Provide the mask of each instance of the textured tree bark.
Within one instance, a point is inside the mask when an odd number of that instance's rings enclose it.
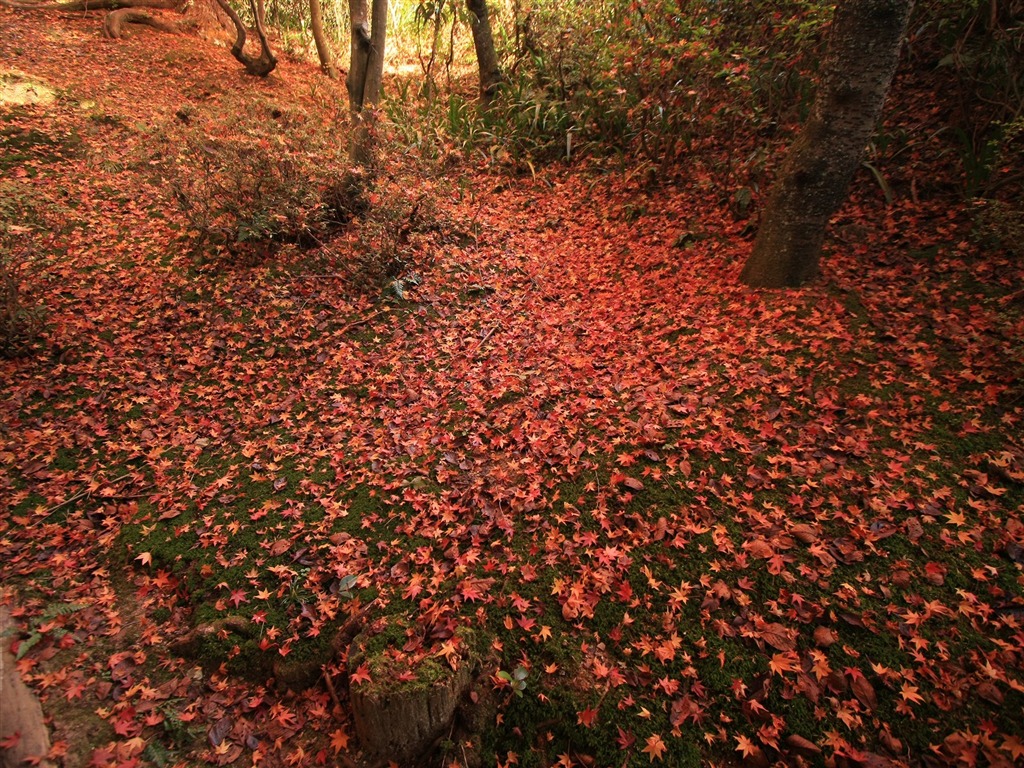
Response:
[[[363,95],[371,44],[371,33],[369,19],[369,11],[367,0],[349,0],[351,40],[350,57],[350,64],[347,82],[350,112],[354,119],[361,109],[363,104]]]
[[[428,680],[416,680],[403,683],[387,677],[350,687],[349,694],[356,733],[363,748],[369,755],[380,760],[414,765],[427,764],[422,759],[439,737],[451,733],[452,722],[472,683],[472,670],[476,662],[470,653],[459,659],[457,670],[448,668],[446,662],[439,662]],[[363,663],[368,661],[365,649],[367,637],[359,634],[349,648],[350,676]],[[414,675],[423,674],[423,670],[413,668]]]
[[[371,754],[401,763],[415,762],[450,726],[456,711],[471,682],[469,666],[464,664],[457,672],[428,686],[418,688],[380,687],[367,691],[357,687],[351,689],[350,698],[357,734],[364,749]]]
[[[350,147],[350,160],[353,164],[361,166],[369,165],[373,157],[373,131],[376,121],[376,110],[381,94],[386,36],[387,12],[388,5],[387,0],[372,0],[371,17],[367,33],[366,0],[351,0],[350,4],[352,23],[352,59],[348,81],[349,98],[352,115],[352,137]]]
[[[770,192],[753,250],[741,273],[741,281],[755,287],[796,287],[816,276],[828,220],[846,198],[848,187],[878,120],[895,67],[913,0],[845,0],[836,6],[820,81],[809,119],[789,151]]]
[[[332,79],[338,79],[338,72],[333,62],[330,48],[324,33],[320,0],[309,0],[312,33],[322,71]]]
[[[260,43],[260,57],[254,57],[244,51],[247,35],[245,28],[239,17],[226,0],[216,0],[217,4],[231,20],[235,28],[236,36],[231,49],[232,56],[244,66],[248,74],[261,77],[266,77],[275,69],[277,61],[268,43],[262,21],[261,4],[257,5],[256,0],[249,0],[255,22],[257,36]]]
[[[470,13],[470,22],[479,71],[480,97],[483,102],[487,103],[493,100],[503,79],[494,44],[489,11],[486,0],[467,0],[467,8]]]

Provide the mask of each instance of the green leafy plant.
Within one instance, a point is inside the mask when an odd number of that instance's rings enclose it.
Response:
[[[31,649],[37,645],[48,635],[58,640],[69,633],[61,624],[63,617],[69,616],[85,608],[84,604],[70,603],[52,603],[35,619],[27,631],[27,636],[18,643],[17,650],[15,655],[17,660],[22,659]],[[13,634],[15,630],[9,629],[4,634]]]
[[[526,679],[528,675],[528,670],[522,666],[518,666],[510,673],[503,670],[497,673],[497,678],[506,682],[517,697],[522,697],[526,687]]]

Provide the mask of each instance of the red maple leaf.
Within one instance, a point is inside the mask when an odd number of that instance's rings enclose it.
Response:
[[[364,663],[359,666],[349,677],[350,683],[357,685],[372,682],[370,671],[368,665]]]
[[[598,710],[587,708],[577,713],[578,717],[578,724],[582,725],[587,728],[591,728],[598,715]]]
[[[343,751],[347,750],[350,737],[344,729],[338,728],[331,735],[331,745],[336,755]]]

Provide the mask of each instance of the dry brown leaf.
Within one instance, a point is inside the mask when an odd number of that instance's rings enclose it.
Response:
[[[805,738],[797,734],[793,734],[785,738],[786,745],[799,755],[810,758],[814,757],[821,754],[821,750],[817,745]]]
[[[760,634],[766,644],[777,650],[784,651],[790,651],[795,650],[797,634],[794,630],[786,627],[780,623],[770,623],[765,625]]]
[[[820,626],[815,629],[813,635],[813,639],[816,645],[823,648],[829,647],[839,640],[838,635],[832,628]]]
[[[862,675],[853,675],[851,681],[851,688],[855,696],[868,710],[873,712],[877,707],[877,697],[874,689],[871,683]]]

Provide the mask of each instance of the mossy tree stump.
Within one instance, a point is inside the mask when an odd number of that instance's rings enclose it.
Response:
[[[458,657],[428,657],[411,666],[404,666],[394,647],[380,642],[371,635],[365,633],[356,637],[351,647],[349,661],[350,676],[357,678],[350,687],[350,699],[357,735],[364,750],[373,757],[407,764],[423,756],[451,729],[457,711],[470,688],[475,660],[464,635]],[[370,681],[362,681],[357,673],[360,669],[369,670]]]

